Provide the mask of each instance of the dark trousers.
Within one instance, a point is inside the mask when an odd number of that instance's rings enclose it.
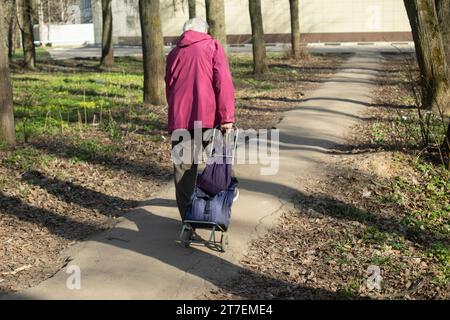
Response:
[[[198,168],[198,164],[185,164],[174,164],[174,174],[175,186],[176,200],[179,212],[182,220],[190,202],[190,198],[193,192],[195,187]]]
[[[191,196],[193,193],[195,188],[199,164],[194,163],[194,148],[195,146],[193,138],[193,132],[190,132],[190,139],[185,141],[172,141],[172,150],[176,147],[191,151],[191,158],[189,162],[185,161],[178,164],[174,162],[174,176],[176,199],[177,204],[181,218],[183,219],[185,212],[189,205]],[[205,148],[209,141],[202,141],[201,145],[196,147],[198,148],[197,152],[200,153]]]

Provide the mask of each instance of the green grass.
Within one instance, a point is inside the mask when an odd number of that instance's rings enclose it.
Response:
[[[137,124],[132,120],[143,115],[142,107],[143,103],[142,91],[143,85],[142,60],[129,57],[117,58],[113,69],[105,71],[98,68],[98,59],[87,59],[57,62],[48,59],[48,53],[44,47],[36,49],[40,60],[37,72],[13,73],[12,77],[17,141],[27,141],[33,137],[43,134],[56,134],[70,127],[80,127],[80,124],[91,123],[95,118],[97,122],[101,117],[103,122],[100,128],[110,133],[111,138],[117,138],[120,134],[116,127],[123,124],[130,130],[135,130],[143,134],[152,135],[156,129],[166,127],[159,117],[151,113],[145,113],[146,122]],[[231,55],[230,60],[235,85],[255,93],[276,89],[283,86],[282,80],[288,80],[296,77],[298,73],[292,74],[288,68],[276,68],[267,75],[262,78],[255,79],[252,74],[252,60],[250,55]],[[15,58],[21,60],[21,52],[17,50]],[[159,135],[149,138],[158,140]],[[111,120],[110,112],[114,116]]]
[[[373,142],[377,143],[381,143],[385,142],[386,138],[386,135],[381,124],[379,123],[373,123],[370,129],[373,138]]]
[[[143,105],[143,62],[140,58],[126,57],[116,58],[114,68],[107,70],[100,69],[98,59],[85,59],[53,61],[45,47],[39,47],[36,52],[38,60],[36,71],[23,72],[20,67],[22,52],[17,50],[13,60],[12,77],[16,131],[16,139],[19,144],[24,142],[33,144],[33,139],[45,136],[68,136],[71,145],[60,150],[73,163],[82,161],[87,162],[93,159],[100,161],[114,155],[123,145],[122,138],[132,131],[140,141],[163,141],[162,133],[166,128],[166,118],[153,108]],[[297,72],[291,73],[288,68],[277,68],[262,78],[255,79],[252,73],[252,60],[250,55],[231,55],[230,59],[235,85],[245,89],[252,93],[257,93],[282,87],[284,85],[281,81],[292,79],[298,76]],[[46,161],[26,146],[23,151],[13,152],[4,159],[4,164],[26,171]],[[101,136],[109,138],[110,142],[105,146],[103,140],[97,137],[98,132]],[[77,137],[82,137],[82,142],[76,141]],[[278,53],[271,58],[278,58]],[[0,149],[6,147],[0,144]]]
[[[376,254],[372,256],[370,263],[377,266],[383,266],[388,267],[392,265],[393,264],[392,259],[391,257],[383,255],[377,254]]]
[[[433,258],[438,262],[440,273],[434,280],[439,283],[445,285],[450,285],[450,248],[448,245],[436,244],[430,251],[429,249],[428,255]]]
[[[344,218],[361,222],[371,219],[371,215],[368,211],[343,203],[339,203],[337,204],[332,204],[330,205],[332,212],[336,215]]]
[[[373,226],[369,226],[365,231],[363,237],[364,241],[371,242],[377,244],[383,244],[389,239],[389,235],[385,232],[381,232],[377,227]]]
[[[385,231],[381,231],[378,227],[374,226],[370,226],[366,228],[362,237],[365,242],[376,244],[380,246],[386,245],[390,246],[395,249],[400,250],[406,249],[405,239],[401,236],[394,233],[389,232]]]
[[[42,47],[36,47],[35,51],[36,53],[36,59],[40,60],[41,59],[46,59],[50,58],[50,55],[47,49],[46,48],[41,46]],[[13,54],[13,59],[23,59],[23,50],[21,49],[16,49],[14,55]]]
[[[113,71],[105,72],[99,70],[74,72],[69,68],[51,72],[41,71],[13,74],[12,79],[13,83],[16,130],[18,141],[25,141],[32,137],[43,133],[54,134],[71,125],[76,125],[80,123],[92,123],[95,114],[97,122],[100,118],[108,120],[110,111],[125,110],[129,112],[142,106],[142,75],[139,71],[143,62],[135,59],[119,58],[117,62],[117,66]],[[88,60],[83,62],[84,67],[94,67],[98,62]],[[112,129],[107,126],[107,130]]]
[[[347,283],[345,287],[340,293],[341,294],[343,298],[349,299],[353,298],[358,295],[360,289],[364,282],[364,280],[360,278],[354,277],[350,277],[347,281]]]
[[[415,109],[397,111],[397,114],[391,114],[383,121],[377,121],[373,123],[370,128],[370,132],[373,143],[383,146],[389,146],[399,148],[406,148],[412,151],[417,152],[426,148],[431,150],[435,149],[442,144],[448,123],[448,119],[442,119],[439,115],[432,113],[427,116],[424,114],[421,119]],[[407,105],[412,105],[407,96],[405,99],[399,99],[399,103],[403,103]],[[401,101],[406,100],[406,103]]]
[[[60,61],[52,61],[45,47],[38,47],[37,52],[39,59],[36,72],[13,72],[12,77],[17,140],[21,142],[26,142],[36,136],[44,134],[59,134],[69,128],[76,128],[82,130],[82,124],[102,121],[99,128],[107,132],[112,139],[118,139],[124,130],[136,132],[151,137],[145,137],[156,142],[161,136],[154,131],[165,129],[165,118],[143,109],[143,100],[142,93],[143,83],[142,60],[138,58],[126,57],[116,58],[114,67],[110,70],[102,70],[98,68],[99,59],[87,59]],[[230,63],[236,88],[245,89],[248,94],[258,94],[284,87],[285,82],[299,80],[300,75],[298,71],[283,67],[272,67],[266,76],[255,78],[252,74],[252,60],[251,55],[230,55]],[[21,52],[17,51],[15,57],[16,61],[20,62]],[[274,54],[271,58],[275,59],[279,58],[281,54]],[[146,121],[140,121],[144,115]]]
[[[402,177],[396,177],[393,184],[393,192],[401,193],[405,199],[402,201],[409,210],[405,211],[406,215],[399,221],[405,225],[410,226],[433,233],[437,238],[450,238],[450,229],[449,225],[450,221],[450,175],[448,171],[441,167],[433,165],[416,160],[413,164],[422,175],[423,183],[413,183]],[[420,202],[416,197],[420,195]]]
[[[245,55],[239,55],[233,56],[233,54],[230,58],[230,66],[232,70],[234,82],[236,87],[245,88],[251,90],[255,90],[258,88],[262,87],[268,90],[272,89],[274,87],[271,81],[260,79],[256,79],[251,76],[253,69],[253,64],[251,56]]]
[[[2,150],[7,149],[5,148],[9,145],[4,141],[2,142],[0,142],[0,150]]]
[[[340,240],[335,242],[334,247],[336,250],[342,253],[342,252],[351,251],[352,247],[352,245],[351,241],[347,240]]]
[[[66,156],[71,159],[72,162],[84,161],[88,161],[94,159],[106,157],[111,155],[118,151],[118,146],[113,144],[105,145],[101,144],[99,141],[92,139],[84,139],[74,143],[73,148],[68,149],[66,152]]]
[[[407,230],[408,237],[415,239],[422,239],[423,247],[414,253],[420,255],[428,260],[432,259],[437,272],[433,277],[433,282],[443,288],[450,284],[450,178],[450,172],[441,166],[415,158],[400,156],[401,162],[416,170],[415,179],[408,176],[398,176],[392,179],[390,190],[379,196],[379,202],[389,206],[393,204],[400,207],[402,212],[397,218],[397,222]],[[410,254],[404,236],[379,230],[375,225],[366,229],[362,240],[382,246],[386,245],[401,251],[404,256]],[[384,261],[384,257],[373,257],[372,262],[377,265],[390,264],[389,260]]]
[[[302,75],[298,70],[291,68],[275,66],[271,66],[268,72],[264,76],[256,77],[256,78],[252,75],[253,69],[253,61],[251,55],[236,54],[230,56],[230,66],[232,70],[234,83],[237,88],[245,89],[251,94],[260,94],[269,91],[283,88],[286,84],[286,82],[300,80]],[[274,53],[270,55],[270,59],[279,59],[283,55],[279,53]],[[284,62],[280,60],[279,64],[284,64]]]
[[[336,261],[339,265],[351,265],[354,261],[346,257],[338,257]]]
[[[47,166],[55,157],[51,155],[40,152],[33,148],[18,148],[5,156],[2,160],[3,164],[8,167],[16,169],[22,172],[28,171],[33,169],[37,169],[43,166]]]

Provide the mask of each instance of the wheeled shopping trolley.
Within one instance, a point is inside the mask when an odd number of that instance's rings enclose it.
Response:
[[[189,247],[193,243],[203,244],[212,249],[224,252],[226,251],[228,244],[228,237],[227,230],[223,229],[220,225],[212,222],[201,222],[190,220],[184,220],[181,232],[180,237],[181,242],[186,246],[184,247]],[[202,239],[198,234],[195,233],[196,229],[210,229],[210,237],[206,240]],[[216,237],[216,232],[220,232],[220,240],[218,241]]]
[[[192,244],[202,244],[214,250],[225,252],[228,245],[228,236],[227,232],[231,218],[231,207],[233,202],[237,200],[239,193],[237,186],[238,182],[236,178],[231,177],[231,169],[238,140],[238,131],[235,127],[232,133],[228,132],[223,135],[222,145],[219,148],[211,146],[208,156],[207,167],[197,178],[197,182],[189,205],[184,217],[180,236],[180,240],[187,248]],[[228,186],[219,191],[211,192],[214,187],[210,185],[217,181],[221,181],[223,184],[223,179],[213,177],[214,174],[228,176],[229,182]],[[210,231],[208,239],[204,239],[199,236],[196,231],[198,229],[205,229]],[[216,138],[215,129],[212,140],[213,144],[217,143]],[[205,170],[207,175],[208,183],[204,183],[205,177]],[[224,151],[219,154],[215,151],[219,149]],[[217,159],[221,159],[221,163],[216,162]]]

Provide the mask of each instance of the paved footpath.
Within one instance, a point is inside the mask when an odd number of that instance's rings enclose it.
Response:
[[[264,234],[274,224],[281,213],[291,208],[291,198],[300,188],[297,177],[321,174],[321,162],[327,160],[327,150],[344,141],[344,137],[350,126],[361,120],[360,114],[371,101],[371,91],[375,85],[373,81],[380,66],[381,57],[378,53],[363,51],[349,58],[338,72],[322,84],[294,109],[288,112],[278,126],[280,135],[279,150],[279,172],[275,175],[261,175],[259,170],[268,168],[269,164],[252,165],[248,164],[234,166],[240,182],[240,196],[233,208],[232,224],[229,231],[230,247],[226,253],[219,253],[200,246],[185,248],[178,241],[180,223],[174,200],[174,190],[171,184],[155,198],[147,201],[146,205],[127,214],[114,228],[70,248],[68,254],[73,258],[68,265],[80,266],[82,288],[69,290],[66,285],[69,275],[65,267],[51,278],[34,287],[6,298],[45,299],[184,299],[194,298],[214,288],[219,288],[242,269],[238,262],[248,248],[249,241]]]

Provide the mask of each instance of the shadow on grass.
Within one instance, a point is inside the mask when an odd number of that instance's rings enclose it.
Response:
[[[22,82],[30,81],[31,82],[44,82],[44,80],[42,79],[36,78],[34,77],[26,76],[24,77],[12,77],[13,81]]]
[[[85,238],[90,235],[103,230],[97,226],[75,220],[68,216],[61,215],[46,209],[30,205],[24,202],[20,199],[16,197],[7,195],[0,191],[0,200],[1,206],[0,210],[1,214],[14,216],[18,218],[19,220],[35,224],[41,227],[45,227],[51,233],[68,240],[80,240]]]
[[[79,144],[66,140],[55,143],[48,143],[45,141],[35,141],[30,143],[32,147],[46,152],[53,155],[67,159],[77,159],[88,162],[88,163],[101,165],[117,171],[123,171],[136,176],[143,177],[152,177],[162,181],[167,181],[171,175],[171,171],[160,163],[150,158],[146,161],[133,160],[117,155],[104,153],[100,151],[90,149],[88,145]]]
[[[136,126],[140,127],[142,128],[135,131],[138,133],[145,134],[149,133],[147,129],[158,132],[158,133],[162,131],[166,131],[167,127],[167,123],[163,121],[159,118],[149,119],[145,119],[134,117],[129,117],[131,118],[127,118],[123,119],[125,124],[126,123]]]
[[[118,215],[122,211],[137,207],[139,203],[138,201],[126,200],[119,197],[111,196],[78,185],[68,181],[63,181],[56,178],[48,178],[39,171],[34,170],[26,172],[20,177],[29,184],[40,187],[60,200],[69,203],[74,203],[89,209],[94,209],[107,216],[112,215]]]
[[[349,221],[357,221],[366,225],[378,228],[379,230],[400,235],[417,244],[428,248],[439,242],[440,243],[450,244],[450,240],[444,237],[439,236],[426,230],[422,230],[419,226],[411,226],[400,223],[399,219],[396,219],[383,216],[379,213],[370,212],[330,197],[316,196],[311,196],[300,193],[295,189],[276,183],[265,181],[256,181],[240,178],[240,188],[254,192],[267,193],[280,198],[290,201],[293,197],[306,204],[307,208],[312,208],[324,215]]]
[[[375,107],[393,109],[404,109],[408,110],[417,108],[413,105],[384,104],[372,103],[363,101],[351,99],[338,98],[326,97],[316,97],[301,99],[295,99],[283,97],[259,96],[252,96],[248,97],[243,97],[239,99],[246,100],[257,100],[276,101],[294,103],[301,103],[311,101],[334,101],[338,103],[340,102],[345,103],[349,103],[363,105],[369,107]],[[304,108],[303,106],[298,108]]]
[[[54,73],[66,73],[70,74],[77,73],[119,73],[123,74],[126,69],[128,74],[142,74],[142,60],[132,57],[115,57],[115,66],[110,69],[103,69],[99,67],[100,59],[96,57],[78,57],[66,59],[53,59],[49,57],[46,57],[38,59],[35,72]],[[25,71],[22,66],[23,62],[22,59],[14,59],[10,64],[12,71],[16,73],[24,73]]]
[[[94,89],[87,89],[71,88],[57,87],[53,90],[57,92],[59,91],[62,92],[66,91],[70,94],[75,95],[90,97],[110,97],[110,95],[109,94],[105,92],[101,93]],[[114,93],[114,97],[121,98],[125,98],[126,96],[122,94]]]
[[[345,71],[349,70],[349,73],[352,73],[371,74],[379,72],[386,72],[383,68],[360,67],[356,67],[346,68],[342,66],[313,66],[315,67],[308,66],[304,66],[300,67],[287,64],[273,64],[270,66],[274,67],[288,69],[296,69],[300,71],[311,72],[315,72],[325,70],[331,70],[335,72],[338,71]],[[401,69],[393,69],[388,71],[394,73],[404,71]]]

